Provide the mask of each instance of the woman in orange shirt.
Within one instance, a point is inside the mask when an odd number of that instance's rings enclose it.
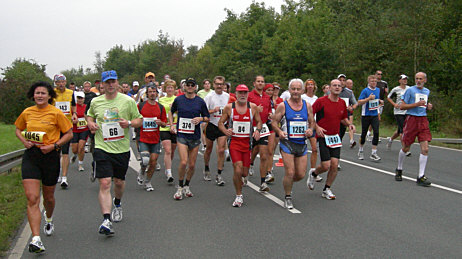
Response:
[[[29,252],[40,253],[46,251],[42,243],[40,237],[40,228],[41,214],[39,206],[40,196],[40,185],[42,182],[42,187],[45,211],[45,221],[44,231],[47,235],[51,235],[55,229],[52,220],[52,216],[55,205],[54,193],[60,170],[60,157],[58,151],[62,145],[70,141],[72,137],[72,124],[65,116],[62,111],[54,106],[50,105],[56,96],[55,92],[50,84],[46,82],[37,82],[31,86],[26,96],[33,100],[36,105],[26,108],[20,115],[15,122],[16,130],[16,135],[23,144],[26,149],[22,161],[22,173],[23,185],[27,199],[27,214],[33,237],[29,245]],[[64,135],[60,138],[61,131]]]

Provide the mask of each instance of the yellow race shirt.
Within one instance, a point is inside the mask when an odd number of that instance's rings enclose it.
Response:
[[[19,130],[23,131],[23,136],[30,141],[39,146],[53,144],[60,139],[60,132],[64,133],[72,128],[72,124],[65,116],[61,110],[51,105],[47,105],[47,108],[40,109],[36,106],[32,106],[25,109],[16,120],[15,125]]]
[[[62,111],[65,116],[72,122],[72,115],[71,104],[73,96],[73,91],[69,89],[66,88],[64,92],[61,92],[58,88],[54,88],[57,96],[55,100],[53,101],[52,105],[53,105],[57,108]]]

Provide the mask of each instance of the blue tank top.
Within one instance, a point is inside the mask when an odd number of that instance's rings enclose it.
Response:
[[[306,140],[305,132],[308,128],[308,115],[306,102],[302,99],[303,105],[301,111],[296,111],[292,109],[287,101],[284,101],[285,109],[285,122],[282,129],[287,134],[289,141],[299,144],[304,144]]]

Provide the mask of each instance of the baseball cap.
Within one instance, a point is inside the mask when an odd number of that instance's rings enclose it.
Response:
[[[66,76],[63,74],[58,74],[54,76],[54,81],[64,81],[66,80]]]
[[[115,70],[109,70],[111,71],[106,71],[102,72],[102,81],[105,82],[110,79],[118,79],[117,76],[117,74]]]
[[[247,86],[243,84],[241,84],[237,86],[235,90],[236,92],[241,91],[243,91],[248,92],[249,90]]]
[[[337,80],[338,79],[342,77],[346,78],[346,75],[344,74],[340,74],[337,76]]]
[[[279,83],[275,82],[273,82],[272,85],[276,88],[280,89],[280,87]]]
[[[132,86],[139,86],[139,82],[137,81],[133,81]]]
[[[407,79],[408,78],[405,74],[401,74],[399,77],[399,80],[403,79]]]
[[[85,96],[84,92],[79,91],[75,91],[74,93],[76,97],[86,98],[85,97]]]
[[[190,77],[189,76],[186,80],[186,84],[190,83],[194,83],[192,84],[196,85],[196,80],[194,78]]]
[[[273,88],[275,87],[271,84],[269,83],[265,85],[264,90],[265,91],[269,88]]]
[[[150,76],[155,77],[155,74],[153,72],[149,72],[145,74],[145,78],[148,78]]]

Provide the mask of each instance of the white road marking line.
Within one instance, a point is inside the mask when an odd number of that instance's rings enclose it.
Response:
[[[247,182],[247,186],[251,188],[256,191],[256,192],[261,194],[272,201],[284,208],[284,202],[268,192],[260,192],[258,186],[249,181]],[[288,211],[292,213],[297,214],[301,213],[302,212],[298,210],[294,208],[294,209]]]
[[[16,243],[9,256],[8,255],[8,259],[17,259],[21,258],[28,244],[29,239],[30,239],[32,234],[28,220],[26,218],[26,224],[25,224],[23,229],[20,234]],[[40,205],[39,203],[40,215],[44,214],[43,213],[44,208],[43,205],[43,197],[41,193],[40,198]]]
[[[130,167],[138,173],[138,171],[139,171],[141,167],[140,165],[140,161],[137,160],[135,156],[132,148],[130,148],[130,152],[131,154],[129,163],[129,167]]]

